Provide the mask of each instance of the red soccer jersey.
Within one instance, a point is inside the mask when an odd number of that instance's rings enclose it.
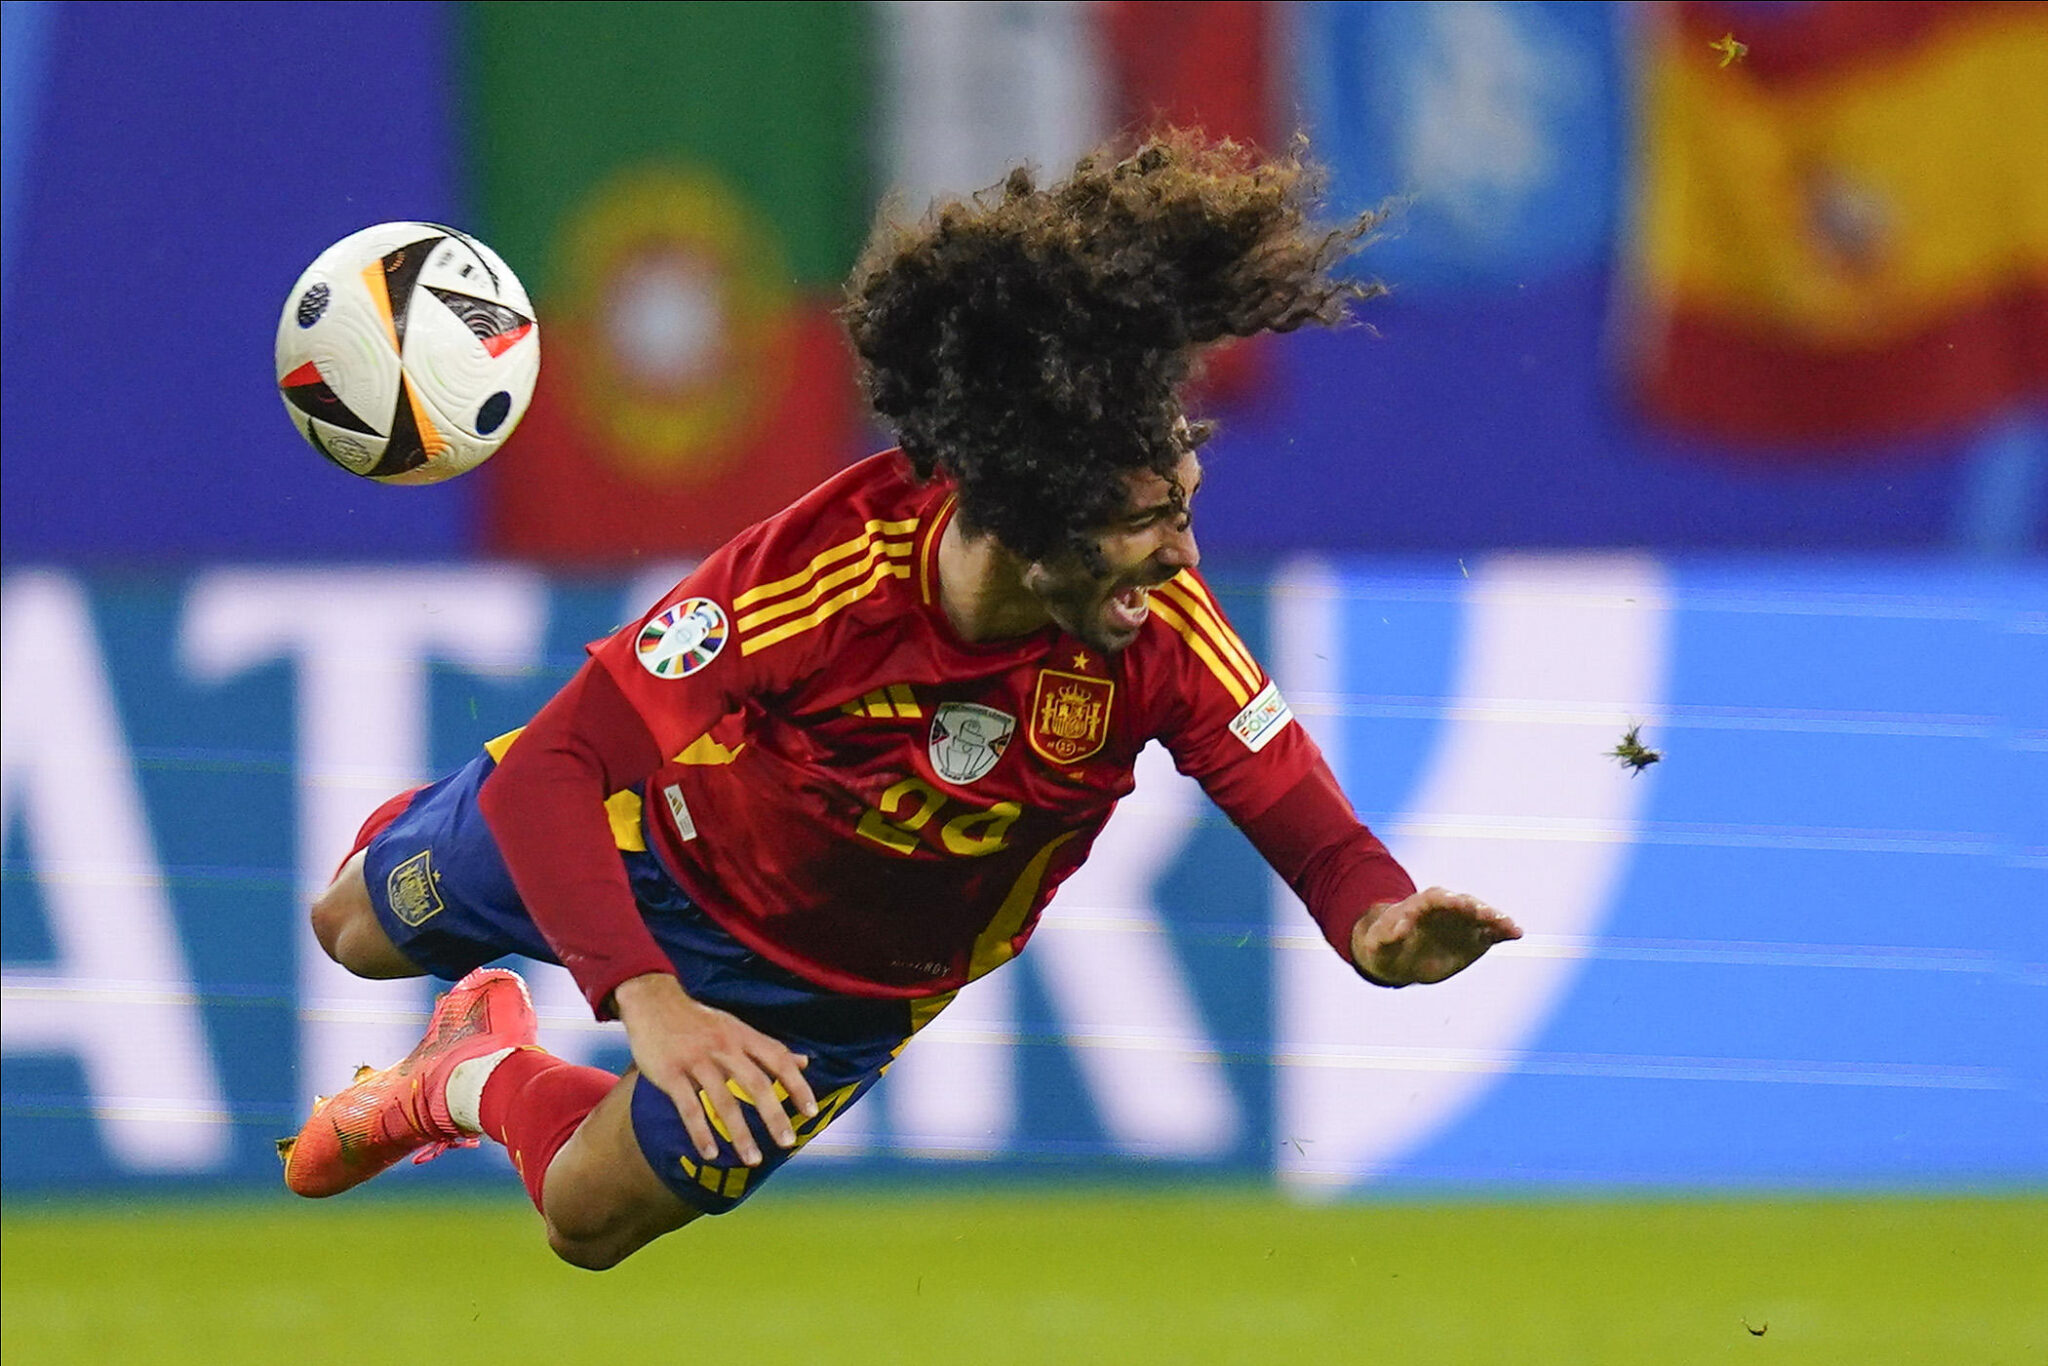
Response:
[[[1321,766],[1318,753],[1197,574],[1188,570],[1150,594],[1151,613],[1132,646],[1109,658],[1051,626],[1023,637],[974,645],[956,636],[937,596],[936,551],[955,504],[944,481],[920,485],[905,458],[892,451],[860,462],[719,550],[644,617],[591,649],[670,760],[644,786],[656,849],[689,894],[728,931],[768,958],[822,985],[860,995],[919,996],[954,988],[1015,956],[1059,883],[1079,867],[1118,799],[1132,791],[1135,758],[1156,737],[1238,825],[1249,825]]]

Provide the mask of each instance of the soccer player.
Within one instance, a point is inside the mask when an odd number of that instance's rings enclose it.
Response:
[[[1335,274],[1373,220],[1319,228],[1310,217],[1317,176],[1298,151],[1272,159],[1171,131],[1122,156],[1098,153],[1051,187],[1018,170],[999,189],[878,230],[854,272],[844,313],[872,403],[901,446],[855,465],[714,553],[639,620],[607,639],[524,730],[495,740],[466,768],[377,810],[311,918],[325,950],[357,975],[457,978],[412,1055],[325,1100],[283,1152],[289,1188],[312,1197],[344,1191],[397,1162],[488,1137],[506,1146],[561,1258],[601,1269],[700,1215],[729,1210],[871,1087],[913,1034],[965,985],[1019,953],[1053,892],[1083,861],[1151,739],[1161,741],[1303,899],[1333,948],[1371,984],[1441,981],[1520,930],[1474,897],[1415,885],[1353,813],[1332,774],[1201,578],[1191,518],[1208,427],[1184,414],[1181,396],[1201,347],[1229,338],[1336,322],[1372,290]],[[517,975],[480,965],[512,952],[566,965],[599,1017],[623,1020],[635,1065],[624,1077],[563,1062],[535,1046],[535,1017]]]

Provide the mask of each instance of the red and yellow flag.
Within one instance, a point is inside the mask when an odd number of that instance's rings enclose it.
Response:
[[[1684,0],[1652,10],[1642,76],[1628,358],[1636,391],[1650,412],[1676,425],[1734,443],[1850,443],[1954,428],[2021,397],[2048,391],[2048,4],[1859,0],[1770,7]]]

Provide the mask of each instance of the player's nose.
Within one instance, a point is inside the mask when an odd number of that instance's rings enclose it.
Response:
[[[1154,558],[1171,573],[1194,568],[1199,564],[1200,553],[1191,524],[1184,524],[1178,527],[1169,527]]]

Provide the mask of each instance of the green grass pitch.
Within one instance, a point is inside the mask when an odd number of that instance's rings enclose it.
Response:
[[[976,1194],[868,1187],[780,1192],[728,1218],[700,1223],[602,1275],[572,1270],[549,1257],[530,1208],[501,1201],[392,1198],[381,1191],[327,1203],[8,1204],[0,1266],[0,1350],[9,1366],[44,1363],[277,1364],[474,1361],[496,1366],[704,1362],[776,1363],[1373,1363],[1377,1366],[1688,1366],[1692,1363],[1840,1363],[1844,1366],[2035,1366],[2048,1361],[2048,1193],[1997,1196],[1358,1203],[1300,1208],[1263,1193],[1012,1188]]]

